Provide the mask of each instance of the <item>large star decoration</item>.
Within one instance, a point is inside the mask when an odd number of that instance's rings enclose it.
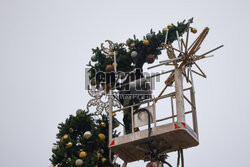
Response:
[[[178,31],[176,31],[176,34],[178,42],[179,49],[174,48],[171,44],[163,43],[162,46],[166,48],[167,56],[168,54],[169,59],[164,61],[160,61],[160,64],[147,68],[149,69],[163,65],[169,65],[182,70],[183,75],[186,79],[186,80],[192,84],[193,84],[192,79],[192,73],[194,73],[205,78],[207,78],[205,74],[195,61],[210,57],[212,56],[205,56],[208,54],[224,46],[222,45],[221,45],[207,52],[200,55],[196,55],[197,51],[201,48],[202,41],[203,42],[207,35],[209,31],[208,27],[205,28],[192,44],[188,47],[189,34],[189,30],[190,28],[188,27],[187,31],[186,44],[183,39],[184,38],[180,39],[179,36]],[[173,71],[165,82],[166,85],[158,97],[158,98],[161,96],[168,86],[172,85],[174,81],[174,71]],[[191,69],[192,65],[195,65],[199,71],[199,72]],[[178,52],[178,56],[176,56],[175,52]]]

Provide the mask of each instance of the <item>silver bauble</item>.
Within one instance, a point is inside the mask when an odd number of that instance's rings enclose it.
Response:
[[[91,61],[96,62],[97,60],[96,55],[94,55],[91,57]]]
[[[151,39],[153,35],[154,34],[149,33],[147,34],[146,35],[147,39]]]
[[[131,53],[131,57],[134,58],[137,56],[137,52],[136,51],[132,51]]]
[[[87,139],[91,137],[92,135],[90,131],[86,131],[84,134],[84,138]]]
[[[78,167],[79,167],[83,165],[83,160],[79,159],[78,158],[75,162],[75,165]]]
[[[79,115],[83,113],[84,111],[82,109],[78,109],[76,112],[77,115]]]
[[[59,147],[55,145],[52,147],[52,151],[56,151],[58,148]]]

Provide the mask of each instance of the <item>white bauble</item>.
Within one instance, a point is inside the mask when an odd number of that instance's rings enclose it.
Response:
[[[153,35],[154,34],[149,33],[147,34],[146,35],[147,39],[151,39]]]
[[[131,53],[131,57],[134,58],[137,56],[137,52],[136,51],[132,51]]]
[[[55,145],[52,147],[52,151],[56,151],[58,148],[59,147]]]
[[[84,138],[88,139],[88,137],[89,139],[92,135],[90,131],[86,131],[84,134]]]
[[[77,115],[79,115],[84,112],[82,109],[78,109],[76,112]]]
[[[83,165],[83,160],[79,159],[78,158],[75,162],[75,165],[78,167],[79,167]]]

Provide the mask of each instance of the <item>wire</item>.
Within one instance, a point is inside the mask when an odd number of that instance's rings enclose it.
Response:
[[[152,115],[149,110],[145,108],[140,108],[142,109],[138,109],[132,114],[140,113],[142,112],[146,112],[148,115],[148,139],[147,143],[149,147],[152,157],[153,157],[157,160],[168,165],[169,167],[173,167],[167,162],[166,162],[164,157],[160,158],[159,159],[158,154],[159,154],[157,150],[156,153],[153,149],[153,147],[151,141],[151,136],[150,138],[152,130],[151,125],[151,120],[152,118],[153,120]],[[138,114],[138,118],[140,119],[140,115]]]

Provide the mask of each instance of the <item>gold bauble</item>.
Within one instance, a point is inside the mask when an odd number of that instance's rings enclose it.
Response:
[[[109,56],[113,56],[114,54],[114,52],[109,52],[108,54]]]
[[[113,70],[115,66],[115,63],[112,64]],[[118,65],[118,63],[116,63],[116,68]]]
[[[73,144],[71,143],[73,142],[68,142],[67,145],[68,148],[71,148]]]
[[[68,135],[64,135],[63,138],[64,140],[68,139]]]
[[[142,43],[145,43],[143,44],[148,46],[149,45],[149,41],[147,40],[146,40]]]
[[[97,136],[99,136],[100,140],[104,141],[105,139],[105,135],[101,133]]]
[[[70,128],[69,131],[71,133],[75,132],[74,131],[73,128]]]
[[[197,33],[197,29],[196,28],[192,28],[191,31],[192,33],[196,34]]]
[[[174,26],[171,24],[170,24],[166,27],[169,29],[170,29]]]
[[[104,163],[108,160],[107,159],[103,157],[101,160],[103,164]]]
[[[112,112],[112,115],[113,117],[117,115],[116,114],[115,112]]]
[[[166,27],[161,30],[164,32],[166,32],[168,28],[167,29]]]
[[[87,155],[88,154],[84,151],[82,151],[79,153],[79,157],[82,158],[86,157]]]
[[[105,122],[101,122],[100,126],[101,124],[101,127],[106,127],[106,123]]]

